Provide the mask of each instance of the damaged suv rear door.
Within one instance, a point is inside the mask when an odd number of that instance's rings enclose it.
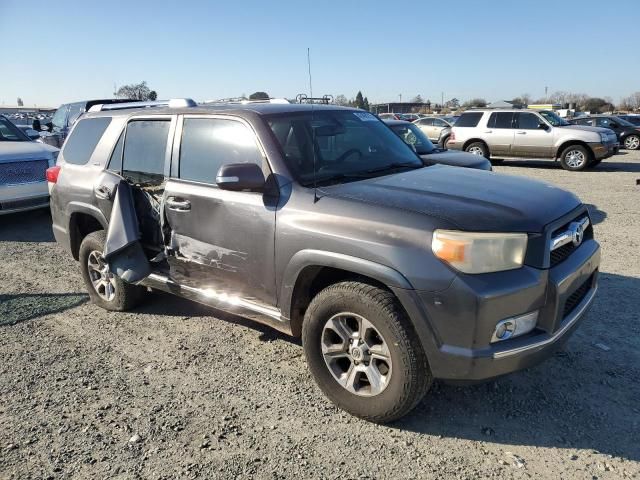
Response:
[[[113,150],[108,167],[99,177],[94,187],[94,191],[100,208],[110,220],[103,256],[111,272],[130,283],[139,282],[151,273],[150,259],[164,256],[164,243],[162,231],[162,198],[170,165],[171,149],[176,117],[168,115],[133,116],[128,122]]]
[[[169,235],[169,260],[171,276],[177,283],[197,288],[215,296],[248,300],[269,306],[276,305],[274,257],[275,201],[262,191],[231,191],[220,188],[217,183],[217,175],[221,165],[255,163],[267,179],[271,172],[264,151],[252,127],[245,121],[231,115],[181,115],[177,125],[170,178],[165,186],[164,207]]]

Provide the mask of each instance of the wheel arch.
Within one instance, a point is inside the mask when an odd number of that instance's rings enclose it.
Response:
[[[98,230],[107,229],[107,224],[106,220],[100,211],[91,207],[80,205],[72,205],[72,209],[69,215],[69,223],[68,228],[71,253],[75,260],[79,260],[79,253],[81,241],[89,234]]]
[[[467,140],[463,145],[462,150],[465,151],[468,146],[473,143],[480,143],[484,144],[488,154],[490,155],[491,153],[490,149],[487,143],[487,142],[480,138],[474,138]]]
[[[314,295],[327,286],[345,279],[358,278],[391,291],[395,288],[408,289],[413,289],[410,283],[402,274],[390,267],[367,260],[337,253],[314,250],[303,250],[294,255],[285,270],[281,290],[281,310],[284,315],[288,316],[294,337],[301,334],[302,322],[306,308]]]
[[[554,156],[554,160],[559,160],[564,150],[571,146],[576,145],[582,146],[586,149],[591,160],[595,159],[594,158],[593,152],[588,143],[578,139],[571,139],[565,141],[558,146]]]

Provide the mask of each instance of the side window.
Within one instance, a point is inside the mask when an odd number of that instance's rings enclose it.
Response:
[[[420,123],[423,126],[432,126],[433,124],[433,119],[429,118],[428,118],[421,120]]]
[[[70,128],[74,124],[81,114],[85,112],[85,103],[74,103],[69,106],[68,121],[68,125]]]
[[[110,158],[108,165],[108,170],[112,171],[116,173],[120,174],[122,169],[122,157],[124,141],[124,132],[122,132],[119,137],[115,147]]]
[[[440,119],[434,119],[433,121],[433,125],[437,127],[446,127],[448,126],[445,122]]]
[[[513,128],[513,112],[496,112],[491,114],[487,127],[491,128],[502,129],[509,129]]]
[[[535,114],[531,113],[516,113],[517,124],[518,124],[517,128],[522,129],[538,129],[539,125],[541,121]]]
[[[222,165],[232,163],[255,163],[262,167],[263,156],[257,144],[255,135],[251,129],[244,124],[235,120],[196,118],[186,118],[184,122],[180,150],[179,177],[186,180],[213,184],[219,169]]]
[[[595,119],[596,121],[596,126],[598,127],[611,128],[610,119],[601,117],[599,117]]]
[[[140,184],[153,185],[162,183],[164,179],[164,169],[167,143],[170,121],[164,120],[133,120],[128,123],[124,145],[122,172],[123,177],[134,184]]]
[[[463,113],[454,126],[458,127],[476,127],[483,115],[483,112],[470,112],[466,113]]]
[[[112,120],[110,117],[100,117],[98,118],[90,118],[81,120],[73,131],[73,134],[69,137],[64,145],[62,154],[66,163],[77,164],[86,164],[89,160],[97,144]]]

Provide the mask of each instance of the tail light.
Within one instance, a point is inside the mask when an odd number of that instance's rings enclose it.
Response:
[[[47,182],[52,183],[57,183],[58,176],[60,172],[61,168],[61,166],[55,166],[48,168],[46,171],[46,178]]]

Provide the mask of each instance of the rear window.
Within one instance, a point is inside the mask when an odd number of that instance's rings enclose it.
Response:
[[[92,118],[81,120],[73,131],[72,135],[67,139],[62,152],[64,159],[67,163],[82,165],[88,162],[97,144],[112,120],[111,117],[102,117],[98,118]]]
[[[458,127],[476,127],[478,124],[484,112],[470,112],[468,113],[463,113],[460,118],[456,121],[455,126]]]

